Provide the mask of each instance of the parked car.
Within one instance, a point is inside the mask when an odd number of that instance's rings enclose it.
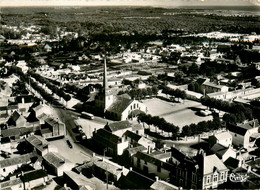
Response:
[[[68,140],[66,140],[67,144],[69,147],[69,148],[73,148],[73,147],[70,141]]]

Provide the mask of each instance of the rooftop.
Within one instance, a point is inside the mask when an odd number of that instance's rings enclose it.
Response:
[[[24,182],[28,182],[41,178],[46,177],[47,175],[46,171],[45,171],[41,169],[40,170],[36,170],[25,173],[22,177],[21,175],[21,180]]]
[[[213,155],[205,156],[204,157],[203,172],[204,176],[205,174],[209,174],[213,173],[215,169],[220,170],[218,171],[228,170],[227,168],[219,158],[214,154]]]
[[[119,121],[117,122],[110,123],[104,127],[106,128],[106,129],[112,132],[112,133],[116,131],[125,129],[130,128],[132,128],[132,124],[128,121]]]
[[[37,135],[33,135],[27,138],[26,139],[27,142],[29,143],[33,146],[40,151],[43,151],[46,147],[47,149],[48,143],[49,145],[48,141],[47,141],[42,137]]]
[[[226,132],[218,133],[214,135],[216,139],[221,140],[229,138],[232,138],[231,134],[229,132],[225,131]]]
[[[66,163],[70,163],[71,162],[67,160],[58,154],[56,153],[51,152],[47,153],[47,154],[43,156],[43,159],[52,165],[57,168],[61,166]]]
[[[116,101],[107,109],[107,111],[121,114],[133,101],[133,100],[127,98],[121,97],[117,97]]]
[[[16,157],[4,159],[5,160],[0,160],[0,164],[1,168],[3,168],[16,165],[20,164],[24,164],[31,161],[31,157],[32,158],[36,156],[34,153],[28,153],[28,154],[16,156]]]
[[[173,185],[162,180],[157,180],[159,181],[156,181],[152,184],[150,188],[156,190],[178,190],[179,188]]]

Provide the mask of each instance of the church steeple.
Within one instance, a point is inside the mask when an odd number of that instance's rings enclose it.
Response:
[[[104,59],[104,66],[103,81],[103,88],[106,95],[107,87],[108,89],[107,77],[107,73],[106,60],[106,56]]]

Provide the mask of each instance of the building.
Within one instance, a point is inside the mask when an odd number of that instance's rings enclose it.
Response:
[[[232,149],[234,148],[230,147],[232,146],[226,147],[222,145],[217,143],[218,144],[213,145],[211,149],[210,148],[210,152],[217,155],[219,159],[221,159],[224,163],[229,157],[236,158],[236,154],[237,155],[235,150]]]
[[[65,129],[65,124],[57,120],[59,119],[56,119],[49,117],[44,120],[45,122],[45,124],[41,126],[41,135],[46,139],[52,138],[65,136],[66,128]]]
[[[255,143],[258,138],[259,140],[260,135],[259,130],[259,123],[257,119],[254,119],[254,120],[247,122],[241,123],[243,124],[237,124],[239,125],[229,123],[227,124],[227,128],[232,136],[232,144],[238,147],[242,147],[249,150],[254,148],[255,147],[256,147]]]
[[[128,144],[131,144],[135,146],[136,145],[141,145],[146,148],[149,149],[147,148],[151,149],[155,149],[156,143],[152,141],[152,140],[145,137],[137,134],[131,131],[127,130],[124,134],[123,137],[126,138],[124,139],[130,143]]]
[[[93,146],[102,153],[107,152],[105,153],[114,156],[122,155],[124,150],[127,148],[128,148],[129,144],[128,141],[124,141],[124,138],[118,137],[120,136],[115,135],[104,129],[100,129],[96,131],[95,131],[92,138]]]
[[[228,92],[228,89],[230,89],[226,86],[215,84],[206,80],[202,85],[202,89],[205,90],[206,93],[221,92]]]
[[[63,178],[65,179],[66,183],[66,185],[72,189],[76,190],[80,190],[82,187],[86,187],[86,189],[90,190],[94,189],[92,190],[96,189],[96,184],[93,183],[90,179],[86,177],[81,174],[78,174],[72,171],[64,171]]]
[[[57,148],[52,145],[49,144],[48,141],[47,141],[42,137],[37,135],[33,135],[31,136],[27,138],[26,137],[26,141],[28,145],[28,147],[29,147],[33,148],[37,153],[38,154],[41,156],[43,156],[50,152],[57,152]]]
[[[162,180],[158,180],[158,179],[150,186],[150,190],[178,190],[181,189],[176,186]]]
[[[209,143],[210,147],[211,147],[216,144],[217,144],[217,143],[226,147],[230,147],[228,146],[232,145],[232,136],[229,132],[225,131],[226,132],[222,132],[220,133],[214,134],[211,136],[209,136]]]
[[[7,122],[8,126],[10,127],[14,126],[12,127],[22,127],[26,125],[26,121],[25,117],[16,111],[15,110],[9,118]]]
[[[29,153],[29,154],[22,155],[10,158],[4,159],[5,160],[0,160],[0,167],[1,165],[0,171],[0,175],[1,179],[2,179],[15,170],[24,164],[31,164],[32,162],[32,158],[37,156],[33,153]]]
[[[56,175],[57,176],[62,176],[65,170],[66,171],[70,171],[74,166],[75,165],[68,160],[67,160],[57,153],[51,152],[49,152],[43,156],[43,164],[47,171],[48,171],[52,174]]]
[[[214,154],[212,155],[206,156],[204,155],[202,159],[203,163],[202,174],[203,178],[202,185],[202,189],[205,189],[216,188],[221,184],[225,183],[227,181],[228,173],[228,169],[220,159]]]
[[[118,89],[113,89],[108,87],[108,86],[106,59],[104,59],[104,64],[103,83],[103,87],[101,91],[97,94],[96,95],[94,100],[92,102],[93,96],[89,102],[89,106],[92,107],[94,106],[96,109],[92,111],[97,113],[101,115],[101,111],[103,115],[104,114],[106,118],[119,121],[128,119],[131,117],[137,115],[135,114],[131,113],[135,111],[142,112],[147,112],[147,109],[145,105],[139,101],[135,100],[133,100],[127,96],[123,95],[116,95],[118,91]],[[99,113],[98,112],[98,110],[101,110]]]
[[[6,181],[0,183],[0,189],[3,190],[24,190],[24,188],[23,181],[19,178],[15,178],[17,179],[13,179]]]
[[[42,185],[46,185],[46,181],[47,183],[49,179],[47,174],[45,170],[39,169],[41,170],[37,170],[26,172],[27,173],[22,173],[22,176],[20,177],[24,185],[24,189],[30,189],[35,188]]]
[[[122,137],[124,133],[128,130],[132,130],[132,124],[128,121],[116,121],[118,122],[107,123],[104,128],[106,130],[117,136]]]
[[[168,181],[170,180],[171,172],[173,169],[174,167],[175,166],[165,161],[162,160],[166,159],[170,159],[171,155],[170,157],[171,154],[167,153],[161,153],[160,155],[150,154],[142,152],[137,152],[132,158],[132,162],[133,166],[136,170],[141,172],[148,176],[150,176],[154,175],[159,177],[160,179]]]

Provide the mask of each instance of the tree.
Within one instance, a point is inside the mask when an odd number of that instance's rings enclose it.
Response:
[[[192,131],[190,127],[190,126],[187,125],[183,127],[182,130],[182,135],[185,136],[191,136],[192,135]]]

